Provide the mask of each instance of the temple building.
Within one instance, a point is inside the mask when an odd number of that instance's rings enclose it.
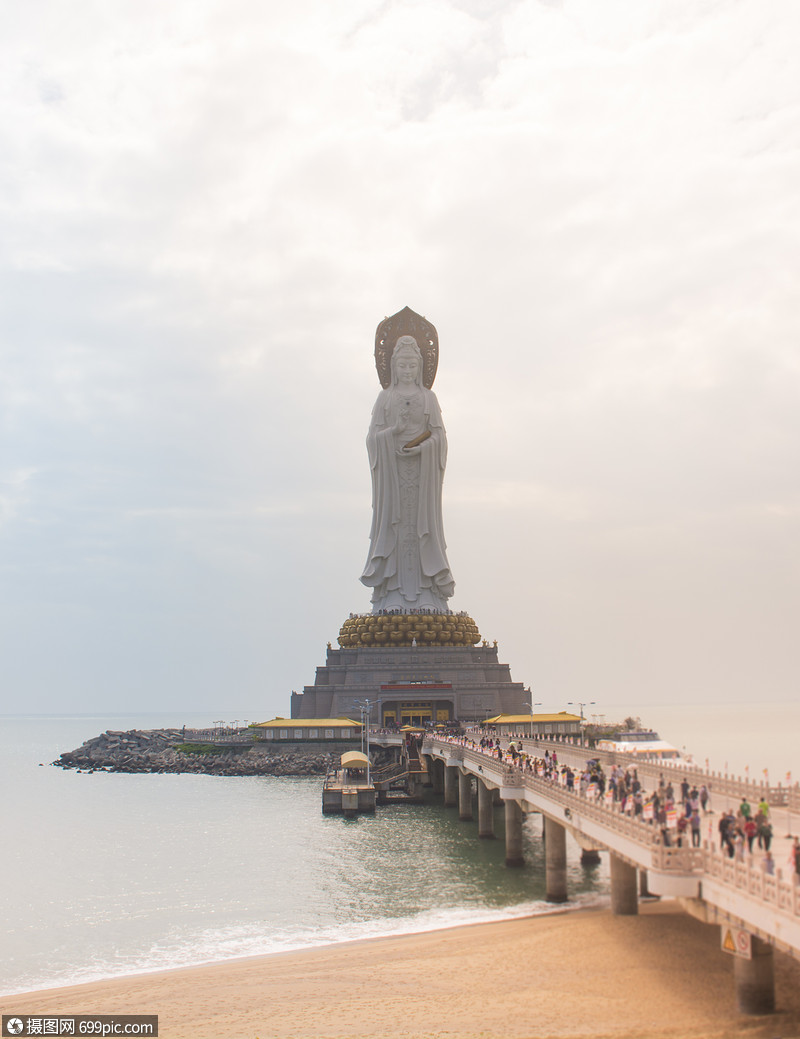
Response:
[[[347,717],[318,717],[299,719],[287,719],[279,717],[270,721],[250,724],[255,738],[276,742],[309,742],[313,743],[348,740],[361,740],[362,723]]]
[[[582,724],[579,716],[565,712],[554,714],[525,714],[509,715],[503,714],[487,719],[486,725],[499,735],[516,735],[538,737],[579,737],[582,733]]]

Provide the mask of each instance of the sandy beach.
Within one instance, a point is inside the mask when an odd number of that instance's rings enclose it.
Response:
[[[607,1037],[615,1039],[775,1037],[800,1037],[800,964],[776,953],[776,1015],[747,1019],[736,1012],[732,958],[719,949],[719,929],[696,922],[671,902],[643,904],[639,917],[615,917],[605,910],[575,912],[366,941],[99,982],[1,998],[0,1009],[5,1014],[87,1013],[158,1014],[160,1039],[370,1039],[496,1039]]]

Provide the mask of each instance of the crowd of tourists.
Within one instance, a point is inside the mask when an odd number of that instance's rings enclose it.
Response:
[[[708,844],[713,844],[712,823],[707,818],[712,811],[710,786],[705,783],[693,784],[685,777],[678,781],[662,774],[655,789],[645,791],[635,765],[611,764],[606,773],[598,759],[589,759],[581,769],[559,762],[557,750],[545,750],[543,757],[528,754],[519,739],[502,740],[497,736],[484,735],[477,739],[468,734],[454,734],[444,738],[450,742],[481,752],[510,767],[560,785],[583,796],[655,827],[664,846],[700,848],[703,842],[704,820]],[[768,801],[763,799],[753,807],[745,797],[736,811],[729,808],[720,814],[717,824],[721,851],[732,859],[743,862],[760,851],[761,867],[768,874],[774,873],[775,867],[771,849],[773,832]],[[800,877],[800,843],[796,839],[792,853],[792,867]]]
[[[721,814],[718,824],[720,847],[729,857],[742,861],[747,853],[752,854],[756,841],[758,847],[771,855],[770,851],[773,835],[772,825],[769,818],[769,806],[766,800],[762,800],[755,809],[745,797],[735,813],[731,808]]]

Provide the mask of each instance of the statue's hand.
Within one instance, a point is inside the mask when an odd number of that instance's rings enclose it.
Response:
[[[409,447],[404,446],[397,452],[404,456],[419,455],[422,449],[421,445],[415,445],[417,446]]]

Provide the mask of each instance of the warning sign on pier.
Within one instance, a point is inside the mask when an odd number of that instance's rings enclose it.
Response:
[[[752,936],[748,931],[723,925],[721,929],[721,946],[722,950],[748,959],[752,959]]]

